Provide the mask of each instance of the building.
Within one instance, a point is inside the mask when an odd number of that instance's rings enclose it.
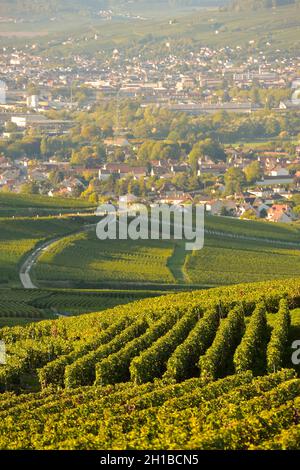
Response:
[[[267,220],[272,221],[270,222],[291,223],[293,220],[293,214],[291,209],[289,205],[283,204],[275,204],[271,206],[267,212]]]
[[[208,104],[204,103],[196,104],[178,104],[170,105],[169,108],[171,111],[180,112],[185,112],[189,114],[195,115],[206,114],[213,114],[219,111],[225,111],[229,112],[238,113],[249,114],[256,111],[258,111],[262,108],[258,105],[250,103],[239,103],[229,102],[231,103],[226,103]]]
[[[27,105],[27,107],[33,109],[37,110],[39,106],[39,97],[36,95],[31,95],[33,96],[28,96],[26,101]]]

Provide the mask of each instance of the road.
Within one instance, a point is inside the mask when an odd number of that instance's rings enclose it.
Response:
[[[45,242],[38,247],[32,252],[30,253],[23,263],[20,269],[19,273],[19,277],[22,284],[23,288],[28,289],[37,289],[37,286],[35,286],[31,279],[30,273],[34,265],[43,251],[45,251],[58,241],[63,239],[73,234],[69,234],[62,237],[58,237],[54,239],[49,240]],[[90,224],[86,226],[81,230],[76,233],[79,233],[90,230],[97,226],[94,224]]]

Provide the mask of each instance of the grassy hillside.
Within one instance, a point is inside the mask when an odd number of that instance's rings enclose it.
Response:
[[[293,280],[284,282],[270,282],[173,295],[152,299],[151,304],[147,299],[99,313],[32,324],[25,327],[7,328],[0,329],[0,338],[5,341],[8,354],[7,364],[0,366],[0,411],[2,435],[0,441],[0,449],[243,449],[266,448],[299,448],[299,424],[295,418],[300,410],[300,382],[291,363],[290,340],[295,337],[295,327],[299,335],[298,310],[289,311],[299,306],[300,280]]]
[[[16,216],[17,217],[24,216],[47,215],[53,215],[61,213],[92,211],[91,204],[83,200],[78,199],[56,198],[50,198],[46,196],[21,194],[17,194],[5,192],[0,192],[0,217]]]
[[[80,230],[85,223],[85,219],[78,217],[63,217],[59,218],[47,217],[37,219],[29,218],[18,218],[14,219],[0,218],[0,285],[10,283],[15,285],[19,285],[19,268],[24,256],[30,252],[39,243],[46,240],[58,237]]]
[[[220,237],[209,236],[206,240],[204,249],[187,256],[184,267],[185,272],[190,281],[194,284],[198,284],[214,286],[246,282],[253,282],[262,280],[286,278],[300,276],[300,249],[289,249],[270,245],[263,242],[223,239]]]
[[[38,280],[62,281],[66,280],[94,282],[92,281],[135,282],[140,283],[144,282],[175,283],[175,279],[167,265],[169,260],[172,256],[175,243],[166,241],[146,241],[116,240],[100,241],[94,232],[75,235],[64,239],[56,243],[49,249],[42,254],[34,272],[34,277]]]
[[[200,44],[215,47],[228,46],[232,48],[239,46],[243,48],[239,53],[247,55],[262,50],[272,58],[278,49],[296,54],[299,46],[299,38],[298,31],[300,23],[299,14],[299,4],[278,7],[273,9],[262,9],[258,11],[241,11],[200,9],[192,12],[188,11],[173,11],[167,10],[163,13],[155,8],[148,12],[145,20],[124,18],[116,18],[109,22],[105,22],[94,15],[79,15],[71,12],[58,15],[55,21],[40,18],[33,22],[29,21],[15,24],[9,22],[1,24],[1,44],[9,46],[20,47],[23,42],[22,33],[27,36],[27,42],[35,42],[34,34],[48,34],[46,38],[41,37],[36,48],[36,53],[46,55],[54,58],[59,56],[70,57],[75,53],[82,53],[92,56],[99,53],[100,48],[108,57],[116,46],[129,56],[133,56],[142,51],[149,58],[155,58],[167,52],[165,47],[166,39],[171,43],[172,51],[180,53],[185,50],[198,50]],[[72,44],[64,45],[65,39],[70,36],[75,39]],[[169,24],[170,19],[178,18],[175,24]],[[33,39],[28,37],[28,33],[33,34]],[[95,40],[95,32],[99,37]],[[49,46],[49,38],[53,40]]]

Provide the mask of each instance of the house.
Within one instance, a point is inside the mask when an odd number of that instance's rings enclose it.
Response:
[[[29,178],[31,181],[42,182],[47,180],[48,178],[48,173],[45,172],[38,169],[34,169],[28,173]]]
[[[109,138],[104,140],[104,144],[107,146],[116,147],[126,147],[130,146],[130,144],[128,140],[124,137],[116,137],[114,138]]]
[[[60,194],[69,195],[77,194],[77,190],[82,191],[85,189],[85,185],[77,178],[75,178],[69,177],[71,178],[67,178],[62,181],[60,190]]]
[[[256,211],[258,216],[261,217],[265,217],[266,214],[267,216],[270,207],[266,204],[263,202],[255,204],[254,203],[253,207]]]
[[[123,196],[120,196],[119,198],[119,202],[122,203],[132,204],[138,201],[138,197],[132,194],[127,194]]]
[[[164,175],[168,174],[168,167],[159,165],[157,166],[153,166],[151,169],[150,175],[153,177],[154,176],[162,177]]]
[[[291,175],[284,176],[274,176],[264,175],[264,176],[261,181],[257,181],[256,184],[262,186],[267,186],[282,185],[286,185],[293,184],[295,178]]]
[[[20,170],[19,170],[15,168],[11,168],[4,171],[0,174],[0,178],[1,184],[2,185],[8,184],[9,181],[16,181],[20,176]]]
[[[279,166],[277,167],[276,167],[270,171],[270,176],[276,177],[278,176],[280,177],[289,176],[289,172],[288,169]]]
[[[220,176],[225,174],[227,169],[227,165],[222,163],[201,163],[199,166],[198,173],[197,171],[198,176],[202,176],[204,174],[211,174],[214,176]]]
[[[293,214],[291,208],[286,204],[275,204],[270,208],[269,209],[267,215],[267,220],[268,220],[272,222],[291,223],[293,220]]]
[[[163,195],[161,195],[159,200],[157,202],[161,204],[178,205],[184,204],[188,204],[192,202],[192,198],[190,194],[182,192],[183,191],[176,191],[178,192],[171,193],[167,193]]]
[[[190,169],[189,165],[184,164],[178,165],[174,165],[172,164],[170,168],[171,172],[171,173],[176,174],[183,173],[187,173]]]
[[[132,167],[131,170],[132,176],[133,174],[134,179],[137,179],[146,177],[147,173],[147,171],[146,167]]]
[[[243,216],[247,211],[247,213],[249,212],[254,213],[252,214],[256,216],[258,215],[257,212],[253,206],[249,203],[245,202],[245,203],[238,204],[236,207],[236,215],[239,217]]]
[[[229,213],[233,215],[236,213],[237,209],[237,205],[235,201],[227,200],[212,200],[206,203],[206,211],[210,212],[211,215],[222,215],[222,211],[224,210]]]
[[[146,177],[147,173],[147,168],[142,166],[132,167],[130,165],[123,163],[108,163],[102,166],[99,170],[98,177],[100,181],[104,181],[108,179],[111,175],[115,175],[120,178],[124,178],[129,176],[133,176],[135,180],[136,179]]]
[[[112,173],[108,170],[102,168],[102,169],[99,170],[99,172],[98,177],[100,181],[106,181],[111,177]]]

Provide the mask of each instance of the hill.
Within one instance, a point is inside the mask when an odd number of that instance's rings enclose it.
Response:
[[[300,0],[233,0],[230,4],[230,8],[233,10],[237,11],[252,10],[258,10],[264,8],[269,9],[282,6],[290,5],[294,5],[300,2],[298,1]]]
[[[43,15],[67,12],[72,13],[81,11],[84,12],[98,11],[104,9],[116,8],[126,12],[126,10],[134,8],[135,6],[140,7],[147,4],[146,0],[73,0],[9,0],[11,1],[3,0],[0,5],[0,14],[19,15],[26,14]],[[161,7],[180,7],[206,5],[219,3],[213,0],[155,0],[155,8],[159,9]]]
[[[36,284],[42,287],[63,287],[69,280],[69,286],[84,285],[88,287],[120,287],[127,288],[135,283],[145,287],[150,284],[152,288],[160,288],[167,283],[170,288],[177,285],[186,286],[211,287],[236,283],[295,277],[300,276],[300,229],[297,225],[290,227],[261,222],[233,220],[229,218],[207,216],[205,223],[205,244],[202,250],[191,253],[185,251],[184,242],[171,240],[167,241],[141,240],[134,242],[129,240],[115,241],[98,241],[95,231],[65,237],[54,243],[39,256],[32,270],[32,275]]]
[[[14,216],[19,217],[30,216],[55,215],[73,212],[92,212],[93,208],[88,202],[83,200],[70,198],[50,198],[46,196],[27,194],[18,194],[7,192],[0,192],[0,218]]]
[[[242,449],[299,448],[300,382],[291,362],[290,344],[299,334],[299,280],[291,280],[284,282],[271,282],[171,295],[152,300],[151,305],[147,299],[100,313],[85,315],[75,318],[41,322],[22,327],[0,329],[0,336],[7,348],[7,364],[0,366],[0,413],[2,434],[0,440],[0,449]]]

